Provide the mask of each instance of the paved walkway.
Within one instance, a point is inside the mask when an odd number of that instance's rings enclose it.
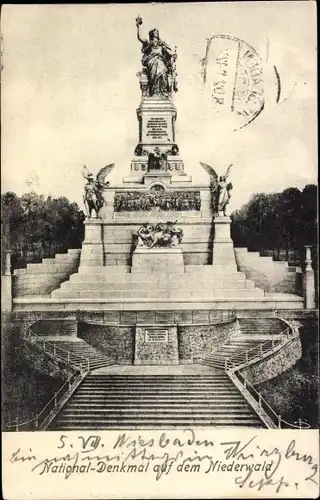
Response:
[[[113,365],[93,371],[94,374],[125,375],[198,375],[213,374],[221,371],[208,366],[197,364],[191,365],[139,365]]]

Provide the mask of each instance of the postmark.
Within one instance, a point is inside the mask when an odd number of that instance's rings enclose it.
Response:
[[[248,125],[260,115],[265,105],[265,64],[260,54],[248,43],[236,37],[221,34],[211,36],[207,41],[205,55],[201,62],[203,86],[205,94],[212,110],[219,115],[229,119],[230,124],[233,129],[238,129]],[[279,74],[275,71],[274,76],[279,94],[280,80]]]

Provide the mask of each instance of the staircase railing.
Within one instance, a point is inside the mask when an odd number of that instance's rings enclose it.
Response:
[[[310,428],[309,424],[299,419],[293,423],[288,422],[282,418],[282,416],[276,413],[273,409],[263,397],[240,371],[251,364],[254,360],[258,360],[269,355],[273,350],[281,344],[283,348],[289,341],[296,339],[299,334],[298,325],[293,322],[290,327],[290,324],[288,320],[282,321],[288,325],[289,325],[279,336],[280,338],[276,345],[272,337],[272,346],[263,352],[263,348],[259,346],[246,351],[246,360],[237,361],[239,354],[225,360],[225,370],[227,374],[231,375],[231,380],[234,376],[241,387],[239,387],[244,397],[248,400],[245,392],[248,392],[256,404],[255,411],[262,416],[264,422],[269,421],[270,423],[268,427],[283,429],[287,428],[302,429]],[[264,342],[262,346],[266,344],[270,342]]]
[[[273,409],[263,397],[246,378],[239,370],[235,370],[233,373],[242,385],[244,390],[249,392],[249,393],[254,399],[258,405],[258,409],[262,412],[266,414],[270,418],[274,425],[272,427],[280,429],[289,428],[302,429],[306,429],[311,427],[307,422],[302,421],[302,419],[299,419],[293,423],[290,423],[284,420],[281,415],[277,414]]]
[[[45,352],[50,354],[54,357],[60,360],[67,361],[68,363],[77,365],[83,368],[85,365],[88,372],[90,369],[90,359],[75,353],[73,351],[64,349],[60,347],[55,344],[48,341],[41,337],[36,334],[29,328],[24,339],[36,345]]]
[[[40,412],[30,419],[20,423],[18,417],[14,422],[8,423],[5,427],[8,431],[12,430],[16,431],[23,430],[23,428],[28,427],[28,430],[45,430],[61,408],[70,397],[75,390],[83,380],[87,372],[84,372],[81,367],[75,369],[68,379],[54,395]]]
[[[36,335],[29,327],[23,340],[31,343],[44,352],[50,354],[58,360],[69,363],[73,371],[68,379],[54,395],[40,412],[30,419],[20,423],[18,417],[15,421],[5,425],[5,429],[18,431],[26,427],[30,430],[45,430],[50,423],[54,418],[58,412],[70,397],[90,370],[90,360],[71,351],[68,351]]]
[[[276,340],[272,334],[272,338],[262,343],[257,346],[246,350],[225,359],[225,369],[233,368],[234,369],[242,365],[245,365],[250,362],[254,360],[258,360],[270,354],[277,347],[281,344],[286,343],[288,339],[292,338],[291,330],[289,326],[278,335]],[[270,345],[270,341],[271,339],[271,347]],[[245,357],[245,360],[242,358]]]

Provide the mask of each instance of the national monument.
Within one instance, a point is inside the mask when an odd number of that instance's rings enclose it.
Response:
[[[270,349],[283,342],[282,331],[291,327],[286,322],[280,326],[278,315],[303,311],[305,299],[295,292],[296,274],[283,262],[273,262],[271,257],[262,257],[245,249],[235,249],[231,236],[231,219],[227,212],[232,189],[232,168],[227,158],[223,172],[218,176],[214,168],[204,163],[195,153],[194,168],[205,168],[209,178],[205,184],[196,184],[185,169],[176,129],[177,111],[173,97],[183,83],[177,81],[178,51],[162,39],[158,30],[153,28],[145,38],[141,17],[136,18],[136,27],[142,55],[139,76],[141,99],[137,109],[137,141],[132,146],[132,157],[128,159],[128,174],[118,186],[108,180],[109,173],[118,167],[113,163],[101,169],[95,177],[86,166],[82,172],[85,178],[84,201],[86,209],[85,235],[81,250],[74,250],[49,262],[31,265],[14,276],[15,296],[13,300],[13,310],[17,316],[31,315],[30,325],[38,322],[32,333],[41,336],[45,327],[57,341],[60,334],[79,337],[118,366],[124,365],[138,368],[142,365],[167,367],[196,364],[209,358],[209,366],[222,370],[217,386],[230,383],[224,372],[225,360],[231,356],[259,346],[259,342],[247,339],[262,322],[277,334]],[[301,347],[295,336],[296,343],[290,344],[291,364],[301,355]],[[253,324],[255,318],[260,318],[256,326],[241,332],[241,324]],[[247,416],[244,425],[257,425],[258,420]],[[264,425],[271,426],[269,417],[259,415]],[[233,418],[232,422],[241,422],[241,415]],[[149,383],[159,383],[155,375]],[[89,372],[83,384],[93,377]],[[251,360],[242,354],[242,362]],[[135,385],[134,372],[130,372]]]

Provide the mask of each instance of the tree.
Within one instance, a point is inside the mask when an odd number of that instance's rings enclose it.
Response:
[[[261,251],[266,250],[273,250],[279,258],[281,250],[285,250],[287,260],[291,249],[296,252],[307,244],[316,247],[317,241],[317,187],[313,185],[307,185],[302,192],[296,188],[288,188],[280,193],[259,193],[252,196],[248,203],[232,214],[232,236],[236,246],[246,246],[251,250]]]
[[[8,192],[1,196],[2,214],[2,226],[9,226],[9,230],[13,255],[13,260],[15,267],[20,267],[31,261],[38,261],[45,257],[51,257],[57,252],[63,252],[70,248],[80,248],[84,235],[84,229],[83,225],[84,215],[76,203],[70,203],[66,197],[55,198],[45,197],[34,192],[27,193],[19,197],[14,193]]]

